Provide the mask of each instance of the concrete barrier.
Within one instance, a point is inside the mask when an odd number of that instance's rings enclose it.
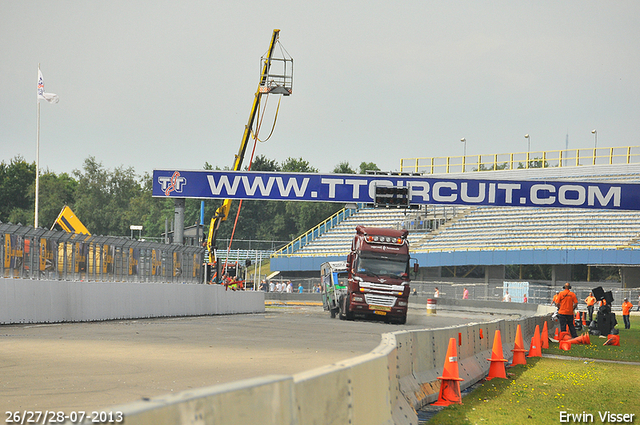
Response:
[[[517,325],[521,325],[526,347],[535,327],[549,320],[551,310],[543,307],[538,315],[448,328],[397,332],[382,335],[381,344],[369,353],[349,360],[287,377],[268,377],[217,386],[194,391],[184,392],[174,396],[133,403],[111,409],[123,412],[127,425],[215,424],[282,423],[298,425],[317,424],[375,424],[418,425],[416,409],[437,400],[440,382],[436,378],[442,374],[449,339],[454,338],[460,342],[458,354],[462,390],[486,376],[489,370],[491,351],[495,330],[501,330],[504,358],[511,359]],[[244,400],[251,397],[250,405]]]
[[[79,282],[13,279],[0,278],[0,324],[73,322],[160,317],[168,317],[265,312],[264,293],[249,291],[226,291],[221,285],[211,285],[160,283],[90,282]]]

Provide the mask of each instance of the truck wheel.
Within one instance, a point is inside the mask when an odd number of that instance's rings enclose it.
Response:
[[[353,312],[350,312],[349,309],[350,302],[348,297],[345,297],[344,304],[344,312],[345,319],[350,321],[354,320],[354,316]]]
[[[336,317],[336,313],[338,312],[338,309],[330,309],[331,319],[332,317],[332,319]]]
[[[402,325],[406,324],[406,318],[407,320],[406,316],[402,316],[404,317],[399,318],[397,322],[398,324]]]

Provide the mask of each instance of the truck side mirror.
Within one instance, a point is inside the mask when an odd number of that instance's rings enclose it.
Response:
[[[419,265],[416,261],[416,263],[414,263],[413,268],[414,273],[416,273],[417,274],[419,270]]]

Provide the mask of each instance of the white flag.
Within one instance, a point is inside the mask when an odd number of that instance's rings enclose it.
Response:
[[[39,68],[38,71],[38,86],[37,91],[38,95],[38,101],[40,100],[39,99],[43,99],[50,103],[58,103],[59,99],[57,94],[50,93],[46,93],[44,92],[44,88],[43,77],[41,72]]]

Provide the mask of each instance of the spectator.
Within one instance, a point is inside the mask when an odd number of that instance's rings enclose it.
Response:
[[[440,292],[438,287],[435,287],[434,296],[434,298],[439,298],[440,296]]]
[[[269,284],[269,292],[275,292],[276,290],[276,286],[274,282],[272,281],[270,281]]]
[[[628,300],[628,298],[624,298],[624,301],[622,305],[622,312],[625,328],[626,329],[630,329],[630,312],[633,306]]]
[[[528,298],[526,292],[523,297],[523,303],[528,303]]]
[[[511,302],[511,294],[510,296],[508,289],[507,291],[506,289],[505,294],[503,297],[503,302]]]
[[[298,293],[301,294],[304,292],[304,289],[301,283],[299,283],[298,289]]]
[[[259,285],[259,288],[257,288],[261,291],[266,292],[267,288],[266,283],[264,280],[262,280]]]
[[[578,304],[576,294],[570,291],[571,287],[570,283],[565,283],[563,291],[558,294],[558,316],[560,329],[563,330],[568,326],[572,338],[577,338],[577,333],[574,324],[574,312]]]
[[[285,288],[287,293],[293,293],[293,286],[291,281],[289,280],[287,284],[286,283],[286,288]],[[283,285],[285,285],[284,283]]]
[[[594,306],[596,301],[595,297],[594,297],[592,292],[590,292],[588,297],[586,297],[585,302],[586,303],[589,316],[590,323],[593,319]]]
[[[469,292],[466,287],[465,287],[463,291],[463,297],[461,298],[465,299],[468,299],[469,297]]]

